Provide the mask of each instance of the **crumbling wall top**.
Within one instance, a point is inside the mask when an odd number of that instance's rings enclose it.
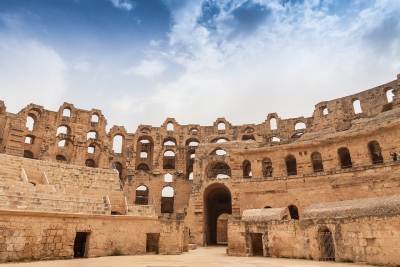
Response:
[[[290,213],[288,209],[289,208],[266,208],[262,209],[248,209],[243,211],[242,218],[243,221],[267,221],[278,220],[289,219],[290,217]]]
[[[305,219],[340,218],[352,217],[367,216],[382,216],[395,215],[400,214],[400,195],[396,195],[392,196],[372,198],[331,202],[319,203],[313,204],[306,208],[303,214],[302,218]]]

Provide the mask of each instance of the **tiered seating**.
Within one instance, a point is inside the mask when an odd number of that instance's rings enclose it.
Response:
[[[92,195],[69,193],[61,192],[63,193],[56,192],[53,186],[45,185],[34,185],[30,183],[14,181],[4,182],[0,187],[0,205],[1,209],[21,210],[32,210],[54,212],[74,213],[97,214],[110,214],[110,209],[107,201],[107,197],[98,195]]]

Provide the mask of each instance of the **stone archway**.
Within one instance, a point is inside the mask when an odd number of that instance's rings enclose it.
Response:
[[[217,221],[219,216],[225,213],[232,214],[232,203],[230,190],[224,184],[220,183],[216,183],[211,185],[206,188],[203,195],[204,205],[204,221],[204,242],[203,240],[204,245],[217,245]]]

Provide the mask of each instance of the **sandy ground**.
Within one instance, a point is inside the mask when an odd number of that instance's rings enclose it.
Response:
[[[194,267],[207,266],[230,267],[234,266],[241,267],[265,266],[270,267],[299,267],[303,266],[318,267],[326,266],[339,267],[350,267],[362,266],[352,263],[346,263],[324,262],[305,260],[283,259],[277,258],[255,257],[237,257],[227,256],[226,251],[226,247],[222,246],[214,246],[212,247],[201,247],[179,255],[158,255],[152,254],[133,256],[121,256],[80,259],[35,262],[27,263],[9,263],[0,265],[2,267],[10,266],[15,267],[66,267],[132,267],[130,266],[157,267],[171,266],[178,267]],[[370,265],[361,265],[365,267]]]

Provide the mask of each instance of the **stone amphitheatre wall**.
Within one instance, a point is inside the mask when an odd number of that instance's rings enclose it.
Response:
[[[32,256],[71,256],[71,241],[78,231],[88,232],[91,241],[90,256],[104,255],[119,247],[126,253],[144,253],[143,245],[128,248],[128,243],[137,244],[147,237],[156,238],[159,233],[160,252],[170,253],[184,250],[190,231],[190,242],[200,245],[216,244],[217,218],[224,213],[240,216],[246,209],[259,209],[264,207],[296,209],[301,220],[306,208],[314,203],[399,195],[400,161],[393,161],[389,153],[400,150],[400,100],[397,95],[400,88],[400,74],[396,80],[353,95],[316,104],[312,117],[282,119],[275,113],[268,114],[265,121],[259,124],[232,125],[224,118],[218,118],[212,126],[180,125],[172,118],[167,118],[162,126],[140,125],[135,133],[128,133],[123,126],[114,126],[106,132],[107,121],[100,110],[81,110],[66,102],[56,111],[50,111],[32,103],[17,114],[7,113],[4,102],[0,102],[0,211],[7,215],[2,223],[7,230],[0,248],[1,258],[20,257],[25,251]],[[63,248],[49,251],[45,245],[40,249],[40,240],[49,232],[40,232],[39,229],[59,230],[56,226],[68,234],[62,245],[52,244]],[[301,222],[291,222],[267,225],[276,236],[287,227],[297,227]],[[319,223],[312,221],[310,231],[302,229],[304,238],[312,236]],[[37,231],[21,224],[9,224],[18,220],[30,222],[37,227]],[[338,223],[350,229],[356,221],[349,218]],[[29,237],[33,248],[22,246],[23,240]],[[362,104],[360,114],[352,105],[358,101]],[[390,101],[385,93],[391,89],[395,97]],[[114,144],[115,138],[122,138],[120,148]],[[235,245],[228,239],[229,246],[242,246],[242,240]],[[19,252],[14,251],[8,244],[15,244]],[[169,195],[163,195],[164,189],[171,189]],[[114,235],[122,240],[108,241]],[[171,238],[171,246],[167,245],[167,235]],[[104,229],[104,236],[99,238],[100,229]],[[141,234],[136,240],[134,230]],[[295,257],[303,257],[307,252],[301,253]],[[124,216],[110,216],[111,214],[128,215]],[[368,217],[361,222],[368,224]],[[31,129],[28,121],[34,121]]]
[[[123,254],[128,255],[144,254],[149,251],[148,244],[148,235],[154,235],[158,236],[157,242],[152,242],[155,247],[150,250],[162,254],[179,254],[184,250],[183,235],[185,230],[182,222],[176,221],[160,221],[155,217],[109,216],[74,214],[60,214],[44,212],[17,211],[8,211],[0,210],[0,260],[14,259],[37,259],[74,258],[74,241],[78,232],[87,234],[85,245],[85,257],[93,257],[109,255],[118,251]]]
[[[400,215],[395,216],[371,216],[348,218],[332,218],[313,220],[314,219],[301,220],[258,222],[247,222],[240,220],[240,217],[232,217],[228,222],[229,241],[228,246],[228,254],[235,256],[252,256],[259,251],[254,249],[259,243],[261,255],[271,257],[297,258],[304,259],[325,260],[324,247],[332,245],[334,258],[328,260],[347,262],[366,263],[374,265],[396,266],[400,263],[399,251]],[[329,229],[332,239],[323,240],[324,232]],[[258,243],[254,237],[258,234],[261,238]],[[331,244],[326,244],[331,240]]]

